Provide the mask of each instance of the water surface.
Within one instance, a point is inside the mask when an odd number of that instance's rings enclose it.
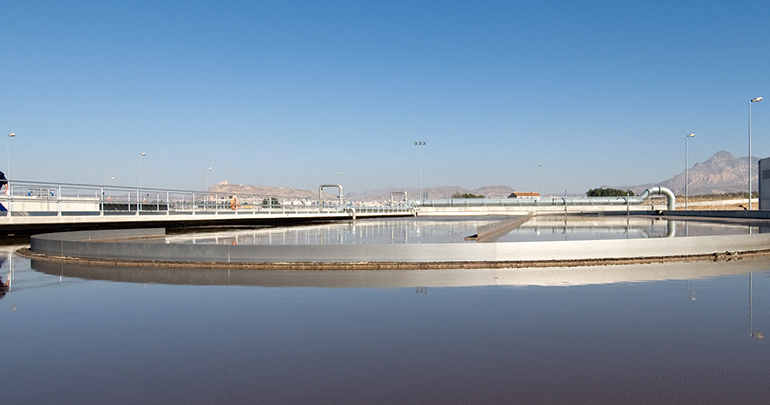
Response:
[[[764,335],[770,328],[770,259],[763,257],[727,262],[681,263],[570,269],[366,272],[273,272],[94,268],[36,263],[6,254],[0,273],[6,283],[13,266],[11,290],[0,299],[0,341],[4,350],[0,371],[4,404],[65,404],[328,403],[425,403],[767,403],[770,390],[770,349]]]
[[[465,238],[476,234],[481,226],[508,221],[511,217],[432,217],[372,219],[288,227],[269,227],[254,229],[193,233],[166,236],[165,243],[202,244],[291,245],[369,244],[469,243]],[[676,221],[652,218],[617,216],[608,217],[552,216],[533,217],[532,219],[493,240],[499,242],[549,241],[654,238],[758,233],[758,228],[746,225],[699,221]]]

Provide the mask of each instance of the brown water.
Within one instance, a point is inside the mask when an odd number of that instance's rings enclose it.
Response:
[[[1,402],[9,404],[138,404],[270,403],[285,404],[395,403],[436,404],[503,403],[768,403],[770,391],[770,344],[763,334],[770,331],[770,258],[763,257],[727,262],[704,262],[573,269],[364,272],[265,272],[225,270],[169,270],[69,267],[6,256],[0,271],[4,283],[13,278],[11,288],[0,300],[0,340],[3,350],[0,366]]]

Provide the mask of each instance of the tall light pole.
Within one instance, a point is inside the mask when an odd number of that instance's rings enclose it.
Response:
[[[414,146],[417,146],[419,149],[419,191],[420,201],[424,200],[423,199],[422,193],[421,178],[421,152],[422,146],[423,146],[427,145],[425,141],[417,141],[419,142],[414,142]]]
[[[208,167],[206,171],[206,190],[205,190],[208,194],[209,188],[209,173],[212,169],[213,171],[213,167]]]
[[[541,163],[539,164],[541,171],[540,169],[541,173],[541,197],[545,196],[544,195],[543,178],[543,164]]]
[[[751,103],[756,102],[762,101],[762,97],[757,97],[750,100],[749,105],[749,120],[748,143],[748,192],[749,194],[748,199],[749,203],[748,206],[748,210],[752,210],[752,188],[751,183],[752,173],[751,150]]]
[[[146,153],[142,152],[139,156],[139,188],[143,187],[142,186],[142,157],[146,156]]]
[[[686,159],[685,163],[686,169],[685,192],[685,210],[689,209],[688,208],[689,188],[688,190],[689,184],[689,174],[688,151],[688,143],[689,139],[695,136],[695,134],[690,134],[686,135],[686,151],[685,155]]]
[[[10,178],[10,153],[9,142],[10,138],[14,137],[17,135],[14,133],[9,133],[7,136],[7,171],[6,176],[9,180]]]

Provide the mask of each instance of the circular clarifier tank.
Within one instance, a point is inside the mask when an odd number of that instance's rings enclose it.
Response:
[[[520,217],[500,217],[373,219],[301,226],[277,227],[168,234],[162,229],[87,231],[37,235],[31,238],[30,252],[52,260],[83,260],[90,263],[109,261],[130,261],[139,265],[233,267],[261,269],[387,269],[543,267],[637,263],[657,261],[735,259],[741,255],[763,253],[770,249],[770,234],[763,233],[758,223],[718,222],[700,220],[678,221],[651,217],[613,216],[609,217],[573,216],[558,216]]]
[[[543,216],[530,218],[519,224],[509,217],[425,218],[372,219],[316,225],[233,230],[225,230],[166,235],[165,243],[199,244],[278,245],[403,244],[446,243],[481,243],[504,242],[600,240],[609,239],[639,239],[694,236],[734,235],[747,234],[754,228],[754,233],[758,233],[758,227],[745,224],[718,223],[702,221],[674,221],[655,218],[621,217],[573,217]],[[490,229],[489,234],[480,236],[479,232],[485,228]]]

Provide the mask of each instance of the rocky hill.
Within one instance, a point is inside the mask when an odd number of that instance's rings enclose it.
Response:
[[[726,151],[719,151],[705,161],[692,166],[689,171],[690,184],[689,189],[690,195],[722,194],[747,191],[746,181],[748,169],[747,157],[738,158]],[[268,196],[282,199],[315,200],[318,195],[317,190],[306,190],[283,187],[228,184],[226,181],[209,188],[211,192],[230,194]],[[443,199],[450,198],[457,193],[467,193],[484,196],[488,198],[505,198],[516,190],[505,185],[489,185],[472,189],[454,186],[427,187],[423,189],[429,199]],[[418,189],[392,187],[359,193],[351,192],[345,195],[346,200],[361,201],[388,201],[392,191],[406,191],[410,199],[418,198]],[[633,191],[638,194],[650,187],[659,185],[670,189],[679,195],[684,195],[685,172],[684,171],[664,181],[633,186],[601,186]],[[752,190],[758,190],[758,158],[752,158],[753,175]],[[324,199],[335,199],[336,195],[325,192]]]
[[[245,185],[241,184],[235,185],[224,181],[209,188],[209,192],[214,193],[218,193],[232,195],[251,195],[275,197],[282,199],[295,199],[299,200],[308,199],[318,199],[318,191],[297,189],[285,187]],[[337,199],[336,195],[324,193],[324,199]]]
[[[317,199],[318,192],[313,190],[306,190],[283,187],[230,184],[225,181],[209,188],[209,192],[233,195],[251,195],[275,197],[281,199]],[[457,186],[447,186],[424,188],[422,192],[427,193],[429,199],[451,198],[456,193],[469,193],[477,195],[482,195],[488,198],[505,198],[515,190],[509,186],[501,185],[489,185],[473,189],[467,189]],[[348,193],[344,196],[347,200],[362,201],[389,201],[391,192],[397,192],[406,191],[410,199],[418,198],[418,189],[392,187],[383,189],[369,191],[362,193]],[[336,195],[324,192],[324,199],[337,199]]]
[[[748,165],[746,157],[737,157],[726,151],[719,151],[702,163],[697,163],[689,169],[689,195],[695,195],[718,194],[740,192],[747,192],[747,181]],[[630,189],[637,193],[642,192],[649,187],[659,185],[672,190],[676,194],[681,195],[685,194],[685,180],[686,174],[684,170],[670,179],[659,182],[627,187],[613,187],[623,189]],[[758,190],[758,158],[752,157],[752,190]]]
[[[482,187],[471,189],[467,189],[457,186],[444,186],[423,188],[423,193],[427,193],[427,199],[443,199],[450,198],[457,193],[463,194],[468,193],[478,195],[482,195],[488,198],[505,198],[516,190],[506,185],[488,185]],[[353,200],[366,201],[385,201],[390,199],[390,193],[398,191],[406,191],[410,200],[419,197],[419,190],[415,188],[398,188],[392,187],[378,190],[372,190],[362,193],[350,193],[346,194],[345,198]]]

